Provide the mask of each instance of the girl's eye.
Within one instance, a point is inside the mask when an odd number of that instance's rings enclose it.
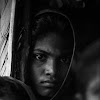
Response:
[[[47,57],[45,56],[47,55],[41,54],[36,54],[34,55],[36,60],[41,61],[45,61]]]
[[[61,59],[60,57],[60,62],[63,63],[70,63],[70,58],[66,57],[62,57]]]

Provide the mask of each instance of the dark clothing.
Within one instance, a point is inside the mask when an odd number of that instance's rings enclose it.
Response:
[[[8,96],[10,99],[11,100],[36,100],[33,94],[32,93],[30,88],[22,82],[11,77],[0,77],[0,99],[5,100],[6,97],[6,100],[8,100]]]

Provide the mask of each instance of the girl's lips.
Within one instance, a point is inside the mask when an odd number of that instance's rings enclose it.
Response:
[[[54,82],[47,80],[49,81],[41,81],[41,86],[48,87],[54,87]]]

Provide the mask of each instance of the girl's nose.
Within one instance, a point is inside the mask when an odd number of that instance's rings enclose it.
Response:
[[[55,60],[51,59],[49,59],[46,64],[45,67],[45,74],[48,76],[54,76],[55,74],[56,67],[56,63]]]

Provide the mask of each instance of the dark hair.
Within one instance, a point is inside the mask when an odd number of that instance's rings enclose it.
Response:
[[[73,28],[71,23],[67,16],[63,15],[65,14],[59,13],[55,11],[45,10],[47,11],[43,11],[39,13],[34,17],[32,17],[30,23],[31,21],[31,26],[30,24],[31,28],[32,36],[31,35],[32,39],[31,41],[33,45],[37,39],[41,39],[41,38],[46,36],[47,35],[51,32],[53,32],[55,34],[59,35],[64,38],[69,41],[70,40],[72,40],[72,47],[74,44],[74,37]]]

